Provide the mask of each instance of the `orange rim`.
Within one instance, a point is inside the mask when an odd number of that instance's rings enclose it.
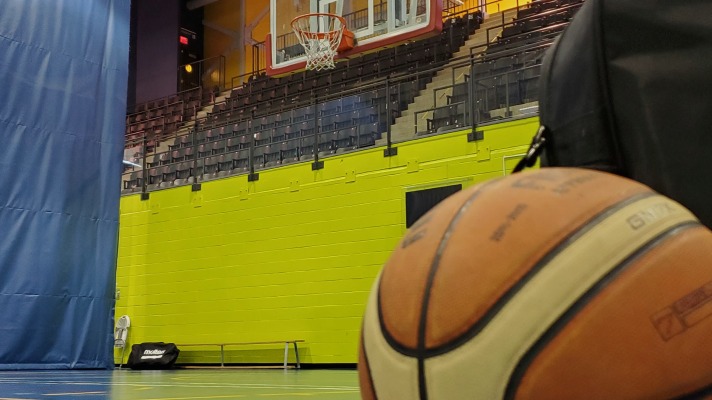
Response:
[[[342,29],[346,30],[346,20],[342,17],[335,14],[327,13],[310,13],[308,14],[301,15],[292,19],[291,24],[292,28],[296,31],[301,33],[305,33],[315,38],[322,38],[328,35],[330,36],[339,30],[331,30],[327,32],[314,32],[305,30],[295,24],[298,21],[306,18],[315,17],[331,17],[341,21]]]

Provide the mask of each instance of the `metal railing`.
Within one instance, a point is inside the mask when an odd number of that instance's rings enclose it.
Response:
[[[222,90],[225,86],[226,81],[225,62],[225,57],[221,55],[214,57],[208,58],[178,66],[178,81],[177,86],[179,92],[200,88],[206,88]]]
[[[322,94],[318,89],[308,92],[302,101],[287,109],[270,112],[253,109],[238,116],[217,112],[199,119],[189,134],[177,137],[162,151],[150,151],[151,137],[144,137],[141,145],[144,151],[137,151],[133,163],[144,166],[127,168],[124,177],[124,193],[147,192],[178,185],[193,184],[229,176],[245,174],[251,180],[259,179],[259,172],[266,169],[297,163],[309,163],[312,169],[323,168],[323,159],[342,153],[383,146],[386,153],[403,137],[394,137],[395,122],[415,99],[428,92],[424,89],[437,73],[441,76],[454,76],[449,69],[468,71],[467,78],[457,82],[450,79],[432,89],[434,99],[450,97],[444,103],[435,101],[422,110],[414,112],[415,121],[406,135],[410,139],[455,130],[470,129],[474,131],[478,125],[534,114],[524,109],[537,99],[538,59],[504,71],[477,78],[473,72],[483,63],[471,58],[453,63],[443,72],[442,67],[378,80],[336,93]],[[459,85],[468,85],[465,95],[458,98],[452,90]],[[531,50],[543,51],[543,46],[530,46],[520,50],[522,57]],[[418,124],[418,118],[427,121],[426,125]],[[403,127],[401,118],[396,126]]]
[[[493,51],[485,47],[475,48],[462,57],[449,59],[446,67],[441,63],[433,63],[397,73],[386,71],[380,78],[343,84],[333,91],[324,86],[315,86],[299,91],[297,97],[279,96],[262,100],[263,108],[249,103],[240,105],[238,92],[224,103],[217,104],[208,115],[195,119],[195,125],[188,134],[176,137],[167,147],[158,143],[155,136],[146,135],[133,141],[134,165],[125,170],[123,193],[147,192],[163,188],[243,174],[250,180],[259,179],[259,172],[266,169],[296,163],[309,163],[312,169],[323,168],[323,159],[341,153],[382,146],[387,157],[398,142],[450,131],[468,129],[474,133],[479,125],[515,118],[536,115],[541,56],[558,32],[553,32],[534,43]],[[271,89],[257,89],[255,74],[247,74],[231,79],[230,87],[237,89],[245,96],[262,96]],[[429,97],[433,100],[418,109],[414,100]],[[511,64],[503,70],[498,60],[511,59]],[[404,110],[411,110],[413,117],[402,118]],[[440,84],[426,89],[436,76]]]

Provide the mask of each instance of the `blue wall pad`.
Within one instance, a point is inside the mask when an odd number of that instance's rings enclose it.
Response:
[[[119,201],[128,70],[130,0],[0,0],[0,80],[3,88],[0,103],[0,293],[0,369],[113,368],[113,317]]]

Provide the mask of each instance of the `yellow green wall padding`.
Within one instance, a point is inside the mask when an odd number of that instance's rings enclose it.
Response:
[[[374,278],[405,231],[405,192],[460,183],[465,187],[509,173],[525,150],[538,125],[537,117],[480,127],[485,139],[468,143],[466,130],[397,144],[398,155],[384,158],[384,146],[324,158],[324,169],[312,171],[310,161],[259,171],[259,181],[248,182],[246,174],[203,183],[201,191],[193,192],[186,186],[151,192],[149,199],[143,202],[138,194],[121,198],[117,286],[121,293],[116,305],[116,316],[130,315],[129,344],[152,341],[183,343],[208,343],[305,339],[299,350],[302,363],[355,363],[362,313]],[[284,349],[277,345],[228,348],[227,363],[280,363]],[[219,363],[219,350],[215,348],[183,348],[178,363]]]

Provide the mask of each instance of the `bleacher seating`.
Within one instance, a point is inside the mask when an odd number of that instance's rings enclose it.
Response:
[[[475,30],[468,19],[452,20],[439,36],[366,55],[338,64],[335,70],[319,74],[309,71],[275,79],[262,74],[252,76],[247,83],[232,90],[224,102],[214,104],[207,118],[200,120],[193,133],[171,138],[169,153],[157,156],[155,165],[149,162],[148,189],[165,187],[171,179],[183,184],[190,176],[203,173],[202,179],[211,179],[229,173],[246,172],[246,158],[232,153],[253,146],[253,168],[258,169],[313,158],[315,146],[321,156],[373,145],[381,136],[386,124],[386,103],[392,112],[391,122],[428,82],[427,76],[392,90],[388,100],[384,88],[311,105],[317,90],[320,95],[349,90],[390,75],[430,68],[443,63],[464,41],[465,31]],[[156,144],[181,128],[182,122],[196,117],[199,109],[214,100],[214,93],[197,90],[138,106],[127,118],[127,138],[153,137]],[[124,191],[135,190],[137,179],[128,179]],[[160,170],[160,166],[174,164],[173,170]],[[186,160],[195,165],[187,169]],[[290,51],[285,51],[285,56],[293,56]]]
[[[472,82],[461,83],[453,86],[451,95],[447,96],[447,105],[468,101],[468,88],[473,87],[474,119],[477,123],[495,118],[511,116],[510,107],[538,100],[538,78],[540,74],[540,64],[545,50],[565,27],[581,5],[581,0],[535,0],[527,6],[518,9],[516,19],[501,26],[502,32],[495,42],[489,44],[480,61],[473,65],[469,75]],[[433,117],[429,122],[427,133],[441,131],[449,126],[459,126],[450,121],[447,106],[433,110]],[[494,116],[496,110],[505,110],[498,113]],[[518,51],[522,48],[529,49],[525,51]]]
[[[215,178],[312,159],[366,147],[373,146],[386,130],[414,100],[432,79],[438,67],[445,65],[479,25],[476,19],[461,16],[448,20],[440,34],[430,38],[367,54],[338,63],[334,70],[321,72],[307,71],[279,78],[270,78],[262,73],[251,76],[245,83],[232,89],[222,102],[215,102],[215,92],[195,90],[138,106],[127,117],[126,137],[134,143],[143,138],[154,147],[162,140],[169,139],[168,152],[148,156],[146,182],[149,190]],[[520,8],[514,21],[505,25],[499,38],[487,48],[480,61],[473,65],[462,83],[452,84],[444,106],[435,107],[428,121],[427,133],[435,133],[464,126],[471,121],[469,101],[474,100],[475,122],[489,119],[494,109],[537,100],[542,48],[513,54],[506,51],[528,44],[553,39],[563,28],[580,5],[580,0],[536,0],[528,6]],[[125,175],[123,193],[141,191],[142,173],[130,172]],[[286,46],[282,54],[288,58],[300,53],[300,47]],[[386,77],[398,77],[398,81],[387,88],[381,84]],[[195,121],[195,126],[176,137],[187,121]],[[208,116],[198,118],[198,111],[209,105]]]

